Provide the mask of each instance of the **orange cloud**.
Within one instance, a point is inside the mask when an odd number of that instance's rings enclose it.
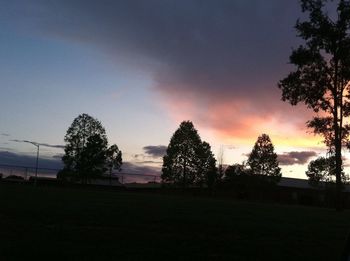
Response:
[[[307,109],[303,106],[292,106],[281,101],[278,95],[274,94],[262,95],[260,97],[254,96],[237,97],[229,94],[227,95],[214,92],[212,93],[206,89],[202,92],[194,91],[197,88],[186,88],[185,92],[180,91],[176,88],[164,88],[168,91],[162,95],[162,101],[169,111],[171,116],[178,122],[186,119],[194,121],[198,129],[210,130],[221,143],[248,145],[253,144],[259,135],[263,133],[269,134],[273,142],[276,146],[305,148],[314,147],[323,148],[322,137],[314,136],[309,129],[306,128],[306,122],[312,118],[313,112]],[[179,90],[184,90],[183,85]]]

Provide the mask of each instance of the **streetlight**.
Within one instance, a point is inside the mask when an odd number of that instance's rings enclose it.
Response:
[[[29,143],[37,147],[37,151],[36,164],[35,176],[35,180],[34,182],[35,186],[37,185],[37,181],[38,169],[39,153],[40,144],[39,146],[39,144],[35,142],[29,141],[24,140],[23,142]]]
[[[64,146],[62,145],[55,145],[44,143],[40,143],[32,141],[26,140],[21,140],[16,139],[12,140],[9,141],[11,141],[21,143],[29,143],[37,147],[36,167],[35,174],[35,186],[37,183],[38,171],[39,153],[40,146],[48,147],[53,148],[64,148]]]
[[[39,155],[39,151],[40,145],[36,143],[30,143],[37,147],[37,153],[36,164],[35,179],[35,186],[37,185],[37,181],[38,167]]]

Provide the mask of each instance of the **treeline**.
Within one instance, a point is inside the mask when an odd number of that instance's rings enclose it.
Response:
[[[254,181],[258,184],[275,184],[281,179],[281,170],[278,165],[277,155],[274,151],[274,147],[268,135],[264,134],[259,136],[246,163],[232,165],[225,168],[221,165],[217,165],[209,144],[201,139],[192,122],[188,121],[184,121],[180,125],[171,138],[166,154],[163,159],[162,178],[164,184],[169,185],[185,187],[192,186],[206,186],[211,189],[216,185],[220,185],[224,183],[229,184],[235,181],[241,181],[246,180],[250,182]]]
[[[271,141],[268,135],[263,134],[258,138],[246,163],[228,166],[225,171],[222,165],[217,166],[216,160],[210,146],[206,141],[202,141],[196,129],[191,121],[183,121],[175,132],[171,138],[164,157],[163,156],[162,176],[162,183],[167,186],[184,187],[194,186],[201,187],[207,187],[211,189],[218,184],[226,183],[228,184],[239,177],[250,177],[259,178],[259,182],[267,182],[271,184],[276,184],[279,180],[281,176],[281,171],[278,165],[277,156]],[[122,164],[122,153],[116,144],[108,145],[108,141],[105,130],[100,121],[86,114],[82,114],[75,118],[68,130],[64,138],[65,143],[65,153],[62,159],[65,167],[58,174],[58,179],[69,181],[79,181],[82,183],[87,183],[89,179],[96,178],[109,175],[111,177],[113,170],[121,170]]]

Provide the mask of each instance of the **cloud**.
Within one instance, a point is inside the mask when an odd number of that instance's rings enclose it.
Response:
[[[5,151],[14,151],[14,149],[13,148],[5,147],[1,147],[0,145],[0,150]]]
[[[160,182],[160,175],[161,171],[160,167],[156,167],[144,165],[139,163],[131,162],[123,162],[122,169],[120,172],[115,172],[114,175],[118,176],[121,182],[126,183],[143,183],[152,182],[157,181],[155,182]]]
[[[38,145],[46,147],[55,148],[63,149],[66,147],[63,145],[59,145],[55,144],[57,145],[53,144],[41,143],[37,143]]]
[[[277,129],[281,139],[305,135],[305,121],[310,118],[310,113],[303,108],[296,109],[281,101],[281,93],[276,87],[278,80],[284,77],[291,68],[287,63],[291,47],[298,44],[293,27],[297,18],[301,16],[299,1],[262,0],[240,1],[224,0],[220,1],[202,0],[179,1],[175,0],[98,1],[79,0],[73,1],[32,1],[28,3],[14,0],[6,4],[4,15],[10,22],[12,13],[20,14],[13,20],[17,25],[21,24],[27,28],[31,26],[33,30],[47,37],[56,38],[92,46],[107,53],[109,57],[130,67],[140,69],[152,75],[154,82],[153,90],[159,95],[159,101],[176,120],[190,119],[202,127],[213,129],[224,138],[237,137],[243,139],[251,139],[263,132],[273,132]]]
[[[131,174],[135,174],[152,175],[160,175],[161,168],[159,167],[150,166],[138,163],[128,162],[124,162],[123,161],[121,173]]]
[[[52,156],[52,158],[61,160],[64,155],[65,154],[59,153],[61,154],[56,154]]]
[[[311,158],[317,156],[317,153],[313,151],[294,151],[290,152],[286,152],[278,155],[278,160],[280,165],[296,165],[294,164],[302,165],[307,163],[310,159]]]
[[[158,157],[162,157],[166,154],[167,146],[162,145],[154,146],[151,145],[143,147],[143,149],[147,155],[157,158]]]
[[[1,133],[1,136],[9,137],[10,135],[11,134],[5,133]]]
[[[26,167],[35,168],[36,160],[36,156],[26,155],[16,153],[8,151],[0,151],[0,164],[7,165],[13,165]],[[64,166],[61,160],[43,157],[39,157],[39,168],[60,169]]]
[[[15,139],[13,140],[9,140],[11,141],[21,143],[29,143],[34,145],[45,146],[43,147],[58,148],[63,149],[66,147],[63,145],[59,145],[44,143],[39,143],[34,141],[22,140]]]

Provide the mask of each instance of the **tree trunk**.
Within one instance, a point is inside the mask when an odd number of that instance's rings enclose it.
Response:
[[[186,169],[186,159],[184,159],[183,168],[183,188],[186,188],[186,174],[187,176]]]
[[[335,159],[336,167],[335,171],[336,177],[336,185],[335,202],[335,206],[337,211],[341,211],[342,209],[341,188],[341,171],[342,167],[341,150],[341,143],[342,145],[341,136],[341,128],[339,125],[339,117],[342,117],[342,115],[338,115],[338,108],[341,107],[339,103],[340,102],[338,98],[337,84],[337,80],[335,82],[334,104],[333,120],[335,135],[334,145],[335,147]],[[336,70],[337,72],[337,67]],[[336,78],[337,79],[337,75]]]
[[[336,140],[335,150],[336,170],[336,209],[337,211],[341,211],[343,209],[342,194],[342,186],[341,173],[342,167],[341,144],[341,140],[339,139]]]
[[[334,99],[334,108],[333,115],[334,125],[335,137],[334,144],[335,148],[336,174],[336,199],[335,206],[337,211],[341,211],[343,209],[342,198],[342,183],[341,179],[342,163],[341,149],[342,145],[342,124],[343,110],[342,112],[343,106],[343,95],[342,91],[339,91],[338,59],[335,59],[335,66],[334,89],[334,93],[333,91]]]

